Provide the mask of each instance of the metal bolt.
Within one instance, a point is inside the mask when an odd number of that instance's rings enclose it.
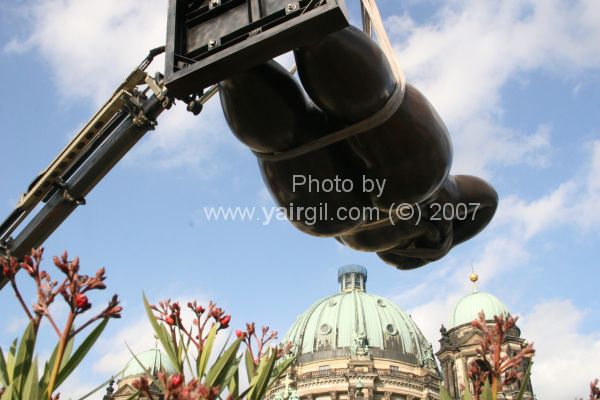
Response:
[[[287,5],[287,10],[290,12],[295,11],[297,9],[297,5],[295,4],[291,4],[291,3]]]
[[[213,39],[209,40],[208,44],[209,48],[213,48],[217,45],[217,41]]]

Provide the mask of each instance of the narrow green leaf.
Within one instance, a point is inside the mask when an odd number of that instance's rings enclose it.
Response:
[[[38,373],[38,364],[37,357],[35,357],[32,362],[21,394],[23,399],[28,399],[35,400],[39,399]]]
[[[253,389],[248,396],[251,399],[258,400],[262,399],[268,387],[269,380],[271,376],[275,364],[276,358],[276,351],[272,348],[268,356],[263,358],[260,362],[256,376],[256,378]]]
[[[278,379],[287,371],[291,364],[295,361],[295,357],[291,357],[274,366],[273,372],[271,378],[271,383]]]
[[[217,359],[221,357],[224,353],[230,341],[232,335],[232,331],[230,331],[228,336],[226,340],[225,340],[217,357]]]
[[[171,333],[163,324],[159,324],[160,329],[162,332],[162,337],[166,338],[167,340],[167,344],[169,347],[169,349],[164,351],[167,351],[167,355],[172,354],[174,358],[175,359],[168,358],[172,361],[173,365],[178,372],[182,373],[182,372],[179,368],[179,357],[178,359],[177,354],[175,351],[176,346],[173,342],[173,338],[171,337]]]
[[[1,385],[5,387],[9,385],[9,375],[5,358],[3,352],[2,348],[0,346],[0,381]]]
[[[490,381],[486,379],[484,383],[484,386],[482,392],[482,400],[491,400],[493,399],[492,388],[489,382]]]
[[[55,389],[57,389],[75,369],[80,363],[90,350],[102,333],[108,323],[109,318],[105,318],[98,325],[85,339],[70,358],[64,366],[59,372],[56,380]]]
[[[249,392],[252,390],[252,386],[250,386],[239,395],[238,399],[247,399],[248,397]]]
[[[530,361],[526,372],[521,382],[519,393],[517,397],[517,400],[522,400],[523,397],[529,380],[533,363]]]
[[[241,343],[241,339],[238,338],[217,360],[207,374],[206,381],[206,386],[217,386],[226,387],[228,383],[223,381],[232,363],[236,361],[236,355]]]
[[[449,392],[443,387],[441,387],[440,390],[440,400],[451,400],[451,398]]]
[[[163,348],[172,363],[178,371],[179,373],[183,373],[178,362],[173,345],[172,345],[170,336],[166,333],[166,329],[162,325],[158,323],[156,319],[148,301],[144,293],[143,294],[143,301],[147,316],[150,321],[151,325]]]
[[[470,389],[470,383],[468,379],[469,378],[465,378],[465,387],[464,391],[463,400],[472,400],[472,397]]]
[[[12,382],[14,375],[15,358],[17,345],[17,339],[14,339],[13,343],[11,345],[7,358],[7,367],[9,378],[9,382],[10,380],[12,384]]]
[[[26,328],[21,338],[21,341],[18,347],[15,359],[14,372],[13,376],[14,380],[13,386],[16,394],[20,394],[30,369],[33,356],[36,336],[34,331],[33,324],[30,322]]]
[[[217,333],[217,325],[214,325],[211,329],[206,339],[202,352],[199,356],[197,360],[197,376],[200,381],[205,373],[210,355],[211,355]]]
[[[256,369],[254,363],[254,361],[250,352],[249,349],[246,349],[245,354],[245,363],[248,382],[249,383],[251,382],[254,377],[256,373]]]
[[[6,388],[4,393],[2,397],[2,400],[11,400],[15,399],[14,391],[13,388],[14,388],[13,384],[12,384],[7,387]]]
[[[84,400],[88,398],[99,391],[105,388],[110,382],[110,381],[119,376],[124,372],[125,368],[123,368],[123,369],[113,376],[110,377],[110,378],[103,382],[91,391],[86,394],[82,397],[77,400]]]
[[[191,336],[188,336],[188,340],[186,341],[184,340],[182,332],[180,330],[180,340],[182,351],[182,364],[184,360],[185,360],[191,374],[192,373],[193,374],[194,369],[193,371],[189,357],[189,348],[191,341]],[[192,328],[191,327],[188,332],[192,332]]]
[[[44,368],[44,372],[40,381],[40,384],[44,384],[47,388],[48,385],[51,371],[51,369],[55,362],[57,356],[59,343],[58,345],[58,342],[52,353],[50,358],[45,364]]]
[[[66,346],[65,349],[61,363],[60,370],[62,370],[71,356],[73,350],[75,338],[71,337]]]
[[[232,372],[234,374],[228,379],[229,384],[228,389],[229,394],[235,399],[239,399],[239,365],[241,360],[238,357],[238,361],[235,365],[235,367]]]
[[[150,370],[141,362],[137,356],[132,350],[126,342],[125,344],[130,353],[138,364],[142,369],[144,372],[146,377],[151,379],[154,384],[160,387],[160,383],[158,380]]]

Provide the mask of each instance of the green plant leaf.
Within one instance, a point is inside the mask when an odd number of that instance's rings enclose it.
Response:
[[[61,363],[60,370],[62,370],[70,358],[73,350],[75,338],[71,337],[67,343],[65,347],[65,349]]]
[[[522,400],[523,397],[529,380],[533,363],[533,362],[530,361],[526,372],[522,380],[520,387],[519,393],[517,397],[517,400]]]
[[[463,400],[472,400],[472,396],[470,390],[470,383],[468,379],[469,378],[465,378],[465,382],[464,386],[465,386],[463,397]]]
[[[153,373],[141,362],[137,356],[132,350],[126,342],[125,344],[128,350],[134,359],[142,369],[144,372],[146,377],[151,379],[153,383],[159,387],[161,386],[160,383],[157,378],[155,378]]]
[[[12,384],[12,382],[14,375],[14,369],[15,359],[17,344],[17,339],[14,339],[9,350],[9,352],[7,358],[7,369],[9,377],[8,381],[9,380]]]
[[[256,373],[256,369],[254,363],[254,361],[250,352],[249,349],[246,349],[245,354],[245,363],[247,375],[248,383],[250,383],[255,375]]]
[[[208,372],[206,378],[206,385],[210,387],[217,386],[226,387],[228,382],[224,381],[226,376],[232,363],[236,362],[236,356],[242,340],[238,338],[233,343],[217,360]]]
[[[235,399],[239,399],[239,366],[241,359],[238,358],[238,362],[236,363],[235,367],[232,372],[234,373],[228,381],[229,383],[228,390],[229,394]]]
[[[270,380],[268,387],[271,387],[274,382],[278,379],[287,371],[291,364],[295,361],[295,357],[291,357],[281,362],[279,365],[275,364]]]
[[[113,376],[110,377],[110,378],[103,382],[91,391],[86,394],[82,397],[77,400],[84,400],[88,398],[99,391],[105,388],[110,382],[112,380],[116,377],[121,375],[124,372],[125,368],[123,368],[123,369]]]
[[[188,337],[187,341],[184,340],[182,332],[181,331],[179,332],[180,336],[180,341],[183,354],[182,364],[184,360],[185,360],[191,374],[192,373],[193,375],[193,369],[190,360],[189,353],[189,349],[191,341],[191,336],[188,336]],[[188,332],[192,332],[192,328],[191,326]]]
[[[493,395],[492,388],[489,382],[490,381],[486,379],[484,383],[484,384],[482,392],[482,400],[491,400],[493,399]]]
[[[203,349],[197,360],[197,377],[200,381],[205,373],[210,355],[211,355],[217,333],[217,325],[215,324],[211,329],[205,341]]]
[[[56,390],[75,369],[87,354],[100,336],[108,323],[109,318],[104,318],[102,322],[101,321],[84,340],[65,364],[63,368],[59,371],[55,386]]]
[[[155,317],[148,301],[145,294],[143,292],[143,301],[147,316],[150,321],[151,325],[163,348],[172,363],[178,371],[179,373],[183,373],[179,364],[175,350],[171,341],[172,340],[166,330],[162,325],[158,323]]]
[[[2,348],[0,346],[0,382],[4,387],[8,386],[10,382],[9,379],[9,375],[7,367],[7,365],[3,352]]]
[[[36,400],[40,398],[39,396],[38,375],[38,362],[36,356],[31,363],[31,367],[28,374],[24,384],[23,389],[21,394],[23,399],[27,399]]]
[[[7,386],[4,393],[0,398],[3,400],[17,400],[15,395],[14,394],[14,389],[13,391],[14,386],[12,384],[8,386]]]
[[[230,332],[226,340],[225,340],[217,357],[217,359],[221,357],[225,351],[231,338],[232,332]],[[216,323],[215,325],[217,325]]]
[[[272,374],[277,355],[275,350],[271,349],[269,355],[261,360],[257,370],[257,372],[253,380],[254,381],[249,384],[254,387],[248,395],[248,399],[261,400],[268,387],[269,381]]]
[[[14,371],[13,377],[14,381],[13,384],[16,394],[20,394],[30,369],[34,351],[36,337],[33,326],[33,323],[30,322],[26,328],[21,338],[21,342],[19,344],[15,358]]]
[[[440,400],[451,400],[451,398],[449,392],[443,387],[441,387],[440,390]]]
[[[49,360],[45,363],[44,372],[40,381],[41,383],[44,382],[47,386],[49,379],[49,378],[51,371],[51,366],[54,365],[55,360],[57,355],[59,343],[58,345],[58,342],[54,349]]]

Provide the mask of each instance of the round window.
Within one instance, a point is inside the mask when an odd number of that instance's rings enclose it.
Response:
[[[395,326],[395,325],[390,323],[390,324],[387,325],[386,328],[387,333],[391,335],[396,335],[398,332]]]
[[[331,326],[325,323],[320,326],[320,332],[322,335],[326,335],[330,333],[331,331]]]
[[[384,299],[378,299],[377,302],[378,305],[382,307],[385,307],[386,306],[384,301],[382,300]]]

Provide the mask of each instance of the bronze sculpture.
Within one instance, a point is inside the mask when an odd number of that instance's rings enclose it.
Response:
[[[347,27],[294,52],[302,86],[282,67],[271,61],[225,80],[219,84],[222,105],[228,124],[235,135],[256,153],[264,180],[277,204],[289,211],[289,220],[299,229],[312,235],[331,237],[356,250],[374,252],[383,260],[401,269],[416,268],[443,257],[455,246],[475,236],[490,222],[497,208],[498,195],[491,185],[476,176],[449,175],[452,159],[452,145],[445,125],[433,107],[417,89],[402,82],[402,89],[385,55],[368,35],[353,27]],[[317,144],[333,133],[358,123],[384,108],[392,100],[397,100],[397,105],[384,121],[373,128],[343,136],[326,143]],[[313,191],[304,186],[296,187],[295,178],[299,175],[319,180],[346,179],[353,190],[327,192]],[[296,213],[299,206],[306,212],[324,206],[328,211],[314,222]],[[351,209],[371,210],[357,218],[339,212]],[[365,190],[365,182],[377,183],[380,190]],[[305,149],[299,154],[293,152],[299,148]]]

